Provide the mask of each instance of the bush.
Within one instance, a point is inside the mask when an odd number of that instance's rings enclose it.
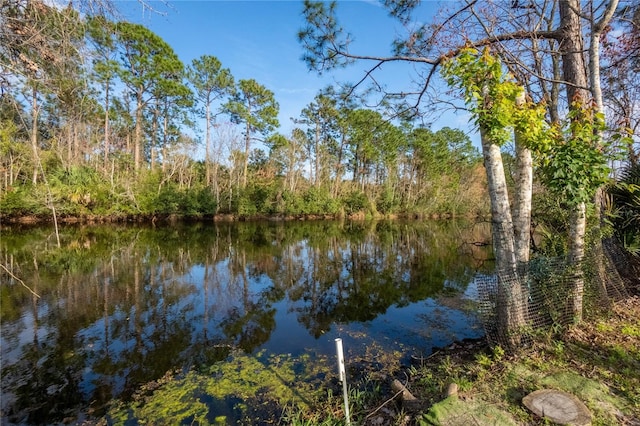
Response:
[[[30,189],[34,188],[32,187],[19,186],[5,192],[0,199],[0,214],[10,216],[17,216],[33,214],[41,210],[42,203],[37,200],[34,196],[34,192]]]
[[[395,212],[399,205],[399,202],[395,199],[393,190],[387,186],[377,199],[376,206],[377,210],[381,213],[385,214],[389,214]]]
[[[343,204],[345,208],[345,212],[348,214],[358,213],[359,212],[368,211],[368,207],[370,204],[369,200],[367,196],[364,192],[355,190],[357,191],[353,191],[343,198]]]
[[[327,189],[319,187],[310,187],[304,192],[303,197],[304,205],[302,213],[309,214],[336,214],[339,210],[339,203],[331,197]]]
[[[608,209],[610,219],[614,227],[615,234],[624,245],[628,252],[636,256],[640,256],[640,165],[629,165],[621,174],[621,180],[614,185],[610,186],[607,191],[610,198],[610,204]]]

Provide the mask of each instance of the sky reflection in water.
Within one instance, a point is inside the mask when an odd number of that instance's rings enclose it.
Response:
[[[127,397],[142,384],[157,379],[172,368],[206,364],[223,360],[231,347],[249,353],[332,354],[336,337],[343,338],[347,354],[363,353],[369,343],[415,355],[428,355],[433,348],[461,338],[479,337],[482,333],[469,302],[475,298],[474,275],[491,271],[490,250],[469,243],[488,240],[488,227],[458,222],[397,222],[367,223],[313,222],[299,223],[255,223],[176,225],[156,228],[136,226],[69,226],[61,229],[63,248],[54,247],[50,228],[4,229],[0,243],[6,265],[42,296],[38,300],[7,275],[2,275],[2,410],[15,419],[49,418],[56,421],[90,403],[99,407],[114,397]]]

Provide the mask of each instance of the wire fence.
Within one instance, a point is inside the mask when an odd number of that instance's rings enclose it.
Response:
[[[540,257],[532,259],[528,264],[519,266],[516,271],[506,272],[502,271],[492,275],[478,276],[476,280],[480,305],[479,314],[490,344],[499,345],[508,350],[529,342],[536,333],[556,327],[566,327],[574,322],[578,313],[585,317],[611,305],[615,301],[626,299],[630,296],[631,282],[621,277],[620,270],[627,277],[640,276],[637,266],[632,265],[627,255],[613,240],[609,240],[587,253],[579,269],[565,258],[550,258]]]

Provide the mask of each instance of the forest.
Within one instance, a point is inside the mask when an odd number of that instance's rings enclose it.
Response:
[[[295,118],[295,128],[288,134],[279,133],[278,104],[272,91],[254,79],[238,79],[213,55],[204,55],[184,65],[170,45],[142,25],[81,13],[72,7],[58,8],[39,1],[2,2],[2,97],[0,106],[1,216],[12,218],[50,219],[54,216],[106,220],[166,217],[172,215],[191,217],[230,215],[234,217],[317,215],[321,217],[350,216],[370,217],[399,214],[426,215],[476,215],[486,209],[484,176],[480,154],[463,131],[446,127],[435,132],[380,110],[369,109],[338,87],[328,86]]]

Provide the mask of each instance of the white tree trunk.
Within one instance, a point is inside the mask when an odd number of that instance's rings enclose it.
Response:
[[[518,137],[516,134],[516,167],[515,188],[513,212],[513,222],[515,241],[515,255],[517,263],[525,263],[529,261],[530,246],[531,232],[530,234],[531,224],[532,192],[533,179],[532,158],[531,151],[518,143]]]
[[[576,323],[582,321],[584,286],[584,278],[582,270],[582,262],[584,258],[584,242],[586,230],[586,208],[585,203],[581,203],[573,209],[569,232],[569,263],[575,270],[571,283],[569,305],[569,312]]]
[[[137,99],[136,114],[135,113],[136,119],[134,139],[134,167],[137,172],[140,168],[141,162],[142,135],[143,103],[140,94]]]
[[[110,86],[108,81],[105,86],[105,109],[104,132],[104,169],[106,170],[108,164],[108,160],[110,148],[110,137],[109,130],[110,132],[109,126],[110,122],[109,117],[109,92]]]
[[[516,262],[523,265],[529,261],[531,230],[532,193],[533,183],[533,170],[532,155],[530,150],[523,146],[521,133],[515,132],[516,165],[515,188],[513,207],[513,211],[514,243]],[[524,90],[515,102],[520,106],[525,103]]]
[[[618,4],[618,0],[611,0],[608,5],[600,21],[592,20],[591,35],[591,43],[589,49],[589,65],[590,87],[596,106],[598,113],[605,114],[601,84],[600,65],[600,42],[602,33],[612,18]],[[594,247],[594,251],[595,269],[598,276],[600,296],[603,300],[607,300],[607,291],[606,286],[607,274],[604,262],[604,252],[602,241],[597,241]],[[603,188],[601,187],[596,192],[594,200],[596,210],[596,214],[600,221],[601,227],[604,221],[604,217],[602,213],[603,197]],[[598,135],[601,140],[604,136],[600,131]]]
[[[207,99],[206,106],[206,114],[205,121],[206,125],[205,140],[205,167],[206,173],[205,186],[209,186],[211,183],[211,159],[210,152],[211,148],[210,135],[211,120],[210,103],[209,99]]]
[[[591,41],[589,51],[589,61],[590,87],[599,113],[604,113],[603,94],[602,96],[600,69],[600,41],[602,33],[611,20],[619,2],[618,0],[611,0],[599,22],[593,21],[591,31]]]
[[[507,186],[501,154],[499,146],[491,142],[487,137],[483,128],[480,129],[484,163],[487,175],[489,193],[491,205],[492,237],[497,270],[502,272],[509,273],[515,272],[516,266],[514,233]]]
[[[34,88],[32,92],[32,117],[31,136],[31,143],[33,154],[33,172],[32,181],[34,185],[37,183],[39,166],[40,163],[38,149],[38,118],[39,108],[37,100],[37,90]]]

